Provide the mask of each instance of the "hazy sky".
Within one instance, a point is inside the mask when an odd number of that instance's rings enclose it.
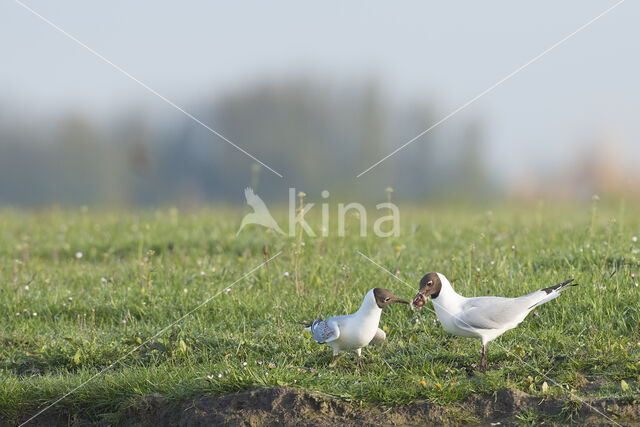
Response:
[[[341,83],[376,77],[399,104],[423,98],[437,101],[444,116],[615,3],[611,1],[555,1],[519,2],[510,1],[424,2],[381,3],[373,2],[258,2],[58,1],[30,0],[25,3],[156,90],[181,105],[190,105],[202,95],[213,95],[258,80],[310,74],[323,81]],[[638,154],[640,95],[639,3],[629,0],[490,93],[448,123],[471,116],[484,118],[492,163],[497,173],[510,178],[522,167],[556,167],[579,150],[579,142],[599,135],[615,137],[633,156]],[[180,114],[11,0],[1,0],[0,5],[0,103],[9,115],[34,111],[40,114],[56,114],[76,109],[101,119],[134,105],[165,114]],[[409,147],[388,161],[397,162],[412,154]],[[353,165],[355,174],[368,165]]]

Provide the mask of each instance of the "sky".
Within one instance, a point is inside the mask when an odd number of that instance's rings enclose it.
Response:
[[[378,80],[398,106],[422,99],[435,100],[443,117],[612,6],[617,1],[540,1],[536,2],[484,1],[408,2],[396,3],[331,1],[311,4],[297,1],[255,2],[240,1],[224,2],[111,1],[107,2],[24,0],[25,4],[177,105],[189,105],[203,95],[216,96],[259,80],[293,78],[304,73],[330,83],[343,84],[373,78]],[[640,58],[638,54],[640,3],[628,0],[445,122],[442,127],[474,116],[483,119],[488,145],[487,157],[498,179],[512,179],[522,168],[559,168],[581,149],[580,144],[597,137],[613,138],[631,158],[638,155],[640,96]],[[161,114],[180,114],[154,95],[41,20],[14,0],[1,0],[0,5],[0,110],[7,120],[20,114],[53,116],[79,110],[99,121],[125,112],[133,106]],[[411,153],[411,145],[386,161],[399,162]],[[354,165],[354,174],[369,165]],[[407,141],[396,141],[390,145],[399,146]]]

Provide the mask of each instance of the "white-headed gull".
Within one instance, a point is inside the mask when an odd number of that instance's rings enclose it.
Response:
[[[450,333],[458,336],[474,338],[481,338],[483,346],[480,369],[485,369],[486,344],[522,322],[533,308],[558,297],[563,290],[577,284],[569,284],[575,279],[571,279],[559,284],[545,288],[517,298],[492,297],[491,296],[468,298],[458,294],[444,275],[439,273],[429,273],[421,279],[418,293],[411,303],[411,307],[420,310],[430,295],[437,316],[443,328]]]
[[[341,352],[356,350],[358,357],[358,366],[362,369],[361,356],[361,349],[369,344],[380,345],[386,338],[385,332],[378,328],[382,310],[386,306],[393,303],[402,303],[409,304],[408,301],[395,297],[389,290],[379,288],[375,288],[368,291],[359,310],[353,314],[332,317],[325,320],[317,319],[306,329],[311,331],[315,341],[320,344],[326,344],[333,349],[332,365],[336,356]]]

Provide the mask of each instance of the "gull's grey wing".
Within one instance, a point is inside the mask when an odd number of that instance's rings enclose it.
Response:
[[[374,337],[369,344],[378,346],[382,345],[386,338],[386,334],[382,329],[378,328]]]
[[[311,330],[313,338],[316,342],[322,344],[333,341],[339,337],[340,333],[339,327],[335,321],[331,319],[325,321],[321,319],[316,319],[311,326]]]
[[[509,326],[514,326],[522,321],[530,311],[531,301],[530,295],[518,298],[484,297],[470,298],[462,307],[461,312],[453,319],[457,326],[464,329],[503,329]]]

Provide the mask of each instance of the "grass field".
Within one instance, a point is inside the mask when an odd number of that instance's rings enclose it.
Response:
[[[175,403],[202,393],[219,394],[260,386],[286,385],[324,392],[350,401],[379,402],[390,405],[422,399],[452,405],[474,393],[516,388],[531,394],[564,396],[575,408],[576,397],[603,396],[634,400],[640,398],[640,252],[640,209],[615,203],[588,208],[504,207],[491,212],[465,208],[423,209],[415,207],[402,212],[400,238],[359,237],[355,218],[348,222],[347,237],[283,237],[253,225],[236,237],[236,231],[245,210],[217,209],[181,212],[173,209],[133,213],[106,213],[90,210],[1,211],[0,225],[0,423],[13,424],[47,406],[122,357],[120,362],[65,398],[49,411],[65,410],[89,420],[114,421],[142,395],[158,393]],[[364,349],[364,370],[357,369],[353,356],[345,357],[336,368],[329,368],[330,348],[316,344],[302,329],[301,322],[357,310],[368,288],[384,287],[405,298],[413,298],[421,275],[430,271],[444,272],[458,292],[468,296],[485,295],[516,296],[575,277],[581,286],[570,289],[559,298],[540,307],[518,327],[489,345],[487,374],[475,372],[471,364],[479,362],[479,341],[452,337],[438,326],[429,304],[418,314],[399,304],[385,309],[381,322],[388,340],[383,347]],[[358,250],[397,275],[398,281],[359,255]],[[209,302],[171,328],[154,335],[210,298]],[[242,276],[279,252],[279,256],[238,282]]]

